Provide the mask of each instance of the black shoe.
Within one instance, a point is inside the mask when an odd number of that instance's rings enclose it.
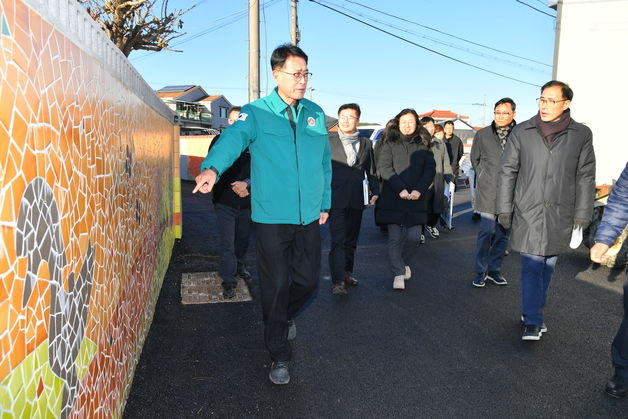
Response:
[[[490,280],[494,283],[498,285],[507,285],[507,281],[499,272],[493,271],[494,272],[489,272],[486,277],[486,280]]]
[[[625,398],[628,394],[628,380],[623,380],[616,375],[609,379],[605,388],[605,392],[610,396],[616,398]]]
[[[475,211],[471,217],[472,222],[476,223],[480,221],[481,217],[479,213]]]
[[[344,281],[337,283],[333,283],[331,289],[332,294],[337,295],[343,296],[348,294],[345,285]]]
[[[542,334],[547,332],[548,330],[544,322],[543,324],[540,328],[541,335],[542,337]],[[525,320],[523,315],[521,315],[521,319],[520,317],[522,323],[525,324]]]
[[[236,272],[236,276],[240,278],[246,282],[247,284],[251,281],[252,277],[252,276],[248,270],[244,267],[242,267]]]
[[[473,286],[480,288],[485,286],[485,281],[486,277],[484,273],[478,273],[472,283]]]
[[[293,319],[289,320],[288,321],[288,334],[287,339],[290,341],[295,339],[296,338],[297,332],[295,323]]]
[[[236,295],[236,287],[232,286],[223,286],[223,297],[227,299],[231,299],[235,297]]]
[[[431,237],[435,239],[437,239],[438,238],[440,234],[437,228],[436,227],[426,226],[425,225],[425,229],[430,236]]]
[[[522,340],[529,341],[539,341],[541,337],[542,333],[541,331],[541,327],[534,325],[525,325],[524,328],[522,336]]]
[[[269,374],[269,378],[272,383],[278,385],[283,385],[288,384],[290,380],[289,370],[288,365],[290,364],[286,361],[277,361],[272,363]]]

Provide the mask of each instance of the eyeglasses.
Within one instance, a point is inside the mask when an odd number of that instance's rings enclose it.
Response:
[[[537,98],[536,101],[538,105],[545,105],[554,106],[558,103],[561,102],[569,100],[567,99],[558,100],[542,98]]]
[[[496,112],[494,112],[494,115],[497,117],[507,117],[511,115],[513,114],[509,112],[504,113]]]
[[[286,74],[293,76],[294,80],[298,82],[302,78],[305,82],[306,81],[312,77],[312,73],[310,72],[293,72],[295,73],[286,72],[282,70],[277,70],[279,71]]]
[[[339,120],[343,120],[347,121],[358,120],[359,118],[351,116],[345,116],[343,115],[338,117]]]

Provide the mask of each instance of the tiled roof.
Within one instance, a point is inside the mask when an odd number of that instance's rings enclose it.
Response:
[[[224,95],[211,95],[207,97],[200,100],[201,101],[212,101]]]
[[[458,118],[463,119],[467,119],[470,117],[466,116],[457,114],[450,110],[432,110],[432,111],[424,113],[419,115],[419,117],[429,116],[433,118],[444,119],[454,119]]]
[[[156,93],[159,97],[163,98],[176,97],[180,96],[182,92],[163,92],[157,91]]]

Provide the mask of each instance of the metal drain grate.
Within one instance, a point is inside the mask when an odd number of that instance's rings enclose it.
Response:
[[[186,304],[226,303],[248,301],[252,300],[250,291],[245,281],[239,278],[237,280],[236,296],[231,299],[225,299],[222,294],[221,279],[216,272],[200,272],[196,273],[186,273],[182,274],[181,291],[181,303]]]

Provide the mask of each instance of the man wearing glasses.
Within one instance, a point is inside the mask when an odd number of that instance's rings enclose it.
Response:
[[[509,136],[516,123],[514,119],[516,106],[515,102],[509,98],[502,98],[494,105],[494,120],[491,125],[478,131],[474,139],[470,156],[472,165],[476,175],[475,210],[480,213],[480,228],[477,239],[475,262],[475,268],[476,276],[472,283],[476,287],[483,288],[488,279],[498,285],[506,285],[507,281],[501,274],[501,266],[508,243],[509,237],[509,231],[497,223],[496,199],[497,195],[497,183],[500,166],[500,160]]]
[[[329,256],[329,262],[332,285],[331,290],[332,294],[342,296],[347,295],[346,285],[357,286],[359,281],[353,276],[354,261],[358,237],[360,230],[363,212],[365,205],[374,205],[379,193],[379,186],[375,173],[374,160],[371,142],[367,137],[360,137],[357,129],[361,112],[359,105],[355,103],[340,105],[338,112],[338,132],[330,132],[329,137],[332,159],[332,201],[329,222],[331,241]]]
[[[270,95],[243,106],[237,121],[222,133],[221,140],[203,161],[194,192],[210,193],[218,177],[223,174],[248,146],[251,157],[251,185],[252,219],[256,224],[256,254],[261,291],[265,343],[273,361],[268,378],[275,384],[287,384],[290,379],[288,368],[292,350],[289,340],[296,338],[296,329],[293,319],[315,290],[319,281],[321,253],[320,224],[326,223],[331,205],[331,159],[324,112],[318,105],[304,98],[307,83],[311,75],[307,68],[308,57],[300,48],[290,45],[282,45],[274,50],[270,60],[276,87]]]
[[[523,340],[538,341],[547,330],[544,320],[543,312],[558,255],[566,251],[572,237],[576,237],[579,229],[584,230],[591,220],[595,190],[595,160],[591,129],[571,119],[569,106],[573,97],[573,90],[565,83],[553,80],[541,87],[541,96],[538,100],[539,112],[532,118],[516,126],[509,137],[502,157],[498,185],[497,203],[498,221],[506,230],[512,226],[511,248],[521,253],[521,276]]]

